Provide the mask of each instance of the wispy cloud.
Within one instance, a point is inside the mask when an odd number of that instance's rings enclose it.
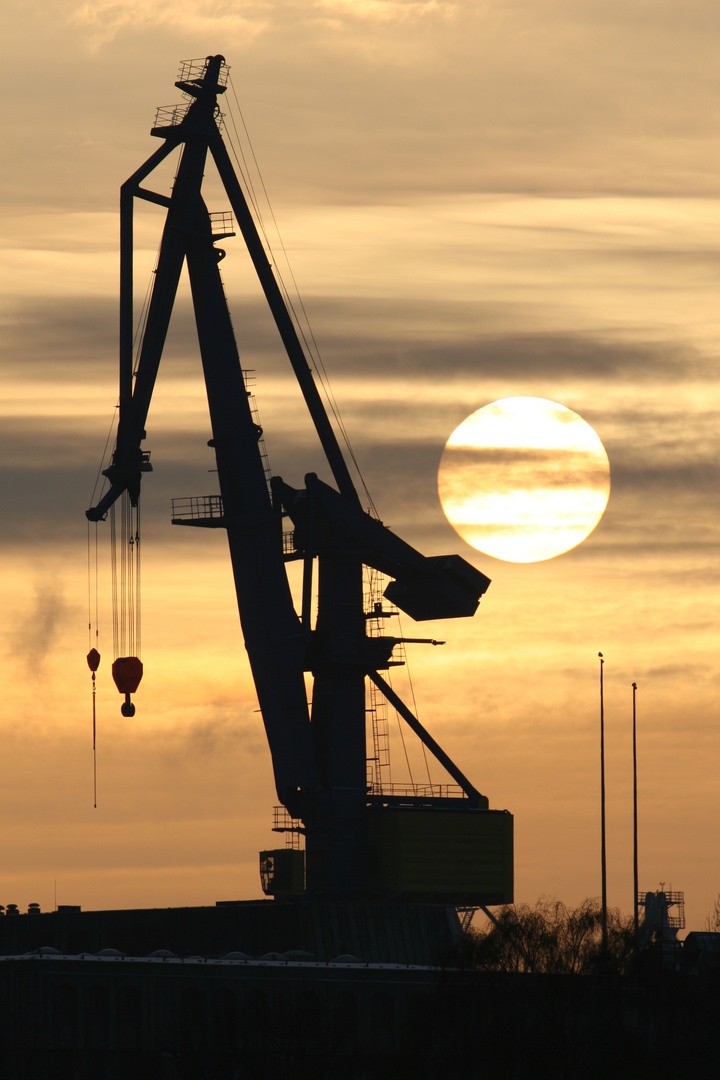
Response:
[[[65,637],[67,619],[77,615],[77,609],[75,605],[67,601],[61,581],[50,575],[36,579],[34,587],[34,597],[28,600],[27,606],[22,610],[6,614],[6,640],[9,653],[22,664],[27,674],[36,678],[42,676],[45,662],[51,651]]]
[[[459,4],[450,2],[445,3],[440,0],[315,0],[313,7],[327,11],[338,17],[359,21],[366,20],[383,23],[403,23],[429,17],[438,17],[444,19],[452,18],[458,12]]]
[[[244,10],[230,0],[209,6],[197,0],[160,0],[150,5],[138,0],[87,0],[72,11],[71,20],[84,31],[88,44],[95,50],[113,40],[119,32],[129,28],[135,30],[170,27],[175,30],[200,34],[224,34],[231,32],[245,42],[250,41],[264,29],[268,16],[268,4],[244,5]]]

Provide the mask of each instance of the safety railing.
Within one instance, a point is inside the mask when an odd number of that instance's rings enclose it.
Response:
[[[219,211],[209,213],[212,236],[216,239],[235,236],[233,214],[228,211]]]
[[[157,107],[153,129],[169,128],[179,126],[184,120],[190,106],[191,102],[186,102],[179,104]]]
[[[371,782],[368,786],[368,794],[376,796],[387,796],[395,798],[430,799],[467,798],[466,794],[459,785],[429,783],[425,784],[410,784],[386,783],[381,785]]]
[[[208,57],[197,58],[181,61],[178,73],[178,81],[187,82],[193,82],[204,78],[208,63]],[[219,86],[226,86],[229,72],[229,66],[225,63],[220,65],[218,73],[217,82]]]
[[[222,495],[210,495],[208,496],[184,497],[172,499],[172,520],[191,520],[222,519],[224,512]]]
[[[295,543],[295,531],[294,528],[283,532],[282,536],[283,546],[283,555],[291,555],[298,554],[298,550]]]
[[[284,806],[275,806],[273,809],[273,822],[272,831],[285,834],[285,843],[287,848],[300,849],[300,839],[305,833],[303,822],[299,819],[292,818]]]
[[[684,906],[684,891],[676,891],[661,889],[655,892],[639,891],[637,895],[637,899],[639,906],[643,907],[647,906],[647,899],[648,895],[652,896],[659,907],[664,909],[667,926],[672,929],[685,929],[686,924]],[[673,914],[668,910],[673,906],[677,909]]]

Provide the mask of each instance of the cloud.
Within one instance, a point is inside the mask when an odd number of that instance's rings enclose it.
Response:
[[[215,4],[210,8],[199,0],[158,0],[149,6],[140,0],[87,0],[72,11],[71,20],[82,29],[91,48],[96,50],[112,41],[121,31],[129,29],[133,31],[166,28],[197,34],[232,35],[247,43],[253,40],[265,27],[267,20],[267,5],[258,3],[248,16],[249,4],[241,12],[232,0]]]
[[[449,490],[459,495],[464,491],[467,498],[472,491],[529,492],[536,488],[542,489],[567,488],[572,490],[589,489],[607,490],[608,474],[606,459],[600,454],[596,453],[520,448],[471,448],[447,446],[444,451],[442,464],[443,480]]]
[[[214,768],[223,769],[225,759],[250,759],[269,753],[261,717],[257,708],[253,691],[249,701],[247,693],[234,700],[194,702],[188,717],[163,732],[154,731],[148,738],[147,752],[156,759],[158,767],[170,774],[180,769],[191,771],[201,763],[214,763]]]
[[[532,325],[534,312],[515,303],[491,304],[484,301],[450,301],[443,296],[422,302],[399,298],[390,302],[380,297],[336,299],[313,296],[308,303],[331,375],[342,378],[359,371],[374,375],[381,389],[383,376],[390,380],[396,375],[435,376],[445,386],[449,380],[491,376],[512,385],[527,379],[552,381],[572,378],[588,381],[651,384],[681,377],[685,383],[712,375],[713,358],[697,346],[680,340],[638,342],[607,333],[557,332]],[[519,322],[523,331],[510,328]],[[338,333],[341,322],[345,332]]]
[[[712,690],[713,685],[718,683],[719,676],[717,672],[709,672],[706,666],[702,664],[683,663],[683,664],[669,662],[658,666],[650,666],[639,672],[637,678],[651,680],[674,681],[680,678],[693,682],[709,684],[707,689]],[[693,627],[693,629],[708,629],[712,628],[708,625],[703,627]]]
[[[66,600],[61,582],[54,577],[43,577],[36,580],[34,587],[34,599],[25,610],[9,617],[8,624],[11,628],[6,633],[9,653],[25,667],[27,674],[37,678],[42,676],[45,662],[49,654],[63,638],[66,622],[78,617],[77,607]]]
[[[631,342],[584,334],[484,330],[499,313],[490,305],[457,304],[440,298],[433,304],[373,297],[330,298],[317,295],[308,305],[343,418],[365,479],[383,517],[419,546],[454,543],[437,500],[437,469],[447,437],[469,413],[499,397],[528,393],[556,400],[579,412],[599,433],[610,457],[614,487],[602,534],[620,546],[626,537],[638,551],[659,529],[666,545],[681,541],[680,517],[693,523],[693,542],[712,543],[712,493],[717,475],[714,410],[705,403],[714,375],[712,356],[683,342]],[[0,432],[0,466],[4,504],[0,533],[3,549],[85,542],[85,514],[116,402],[116,301],[100,298],[62,300],[41,297],[19,303],[6,320],[4,420]],[[178,550],[201,540],[169,525],[170,498],[218,491],[213,455],[206,445],[210,429],[192,314],[186,298],[178,301],[147,427],[155,472],[144,479],[144,526]],[[309,470],[331,480],[320,447],[263,299],[229,299],[243,366],[257,369],[256,393],[273,472],[298,487]],[[438,327],[448,326],[448,340],[438,335]],[[513,323],[513,311],[504,311],[503,322]]]
[[[704,505],[707,498],[716,492],[720,478],[720,464],[717,460],[697,458],[693,461],[668,461],[630,460],[620,460],[613,470],[613,482],[618,489],[630,492],[659,495],[669,495],[685,504],[687,499],[694,500],[700,505]]]
[[[148,5],[136,0],[88,0],[84,3],[49,0],[39,12],[16,9],[8,35],[28,47],[10,50],[5,79],[9,87],[21,85],[31,49],[36,75],[6,118],[7,143],[13,147],[2,198],[37,208],[36,195],[48,206],[114,204],[112,193],[142,158],[155,105],[179,96],[172,86],[178,58],[223,46],[267,175],[282,200],[334,203],[394,201],[410,192],[679,193],[715,193],[713,99],[713,64],[710,4],[657,7],[558,3],[331,3],[226,3],[210,8],[195,0]],[[53,162],[52,170],[35,168],[36,146]],[[50,96],[58,105],[50,111],[44,103]]]
[[[316,0],[314,6],[320,10],[326,10],[338,18],[346,20],[351,23],[357,21],[365,21],[385,23],[405,23],[429,17],[437,17],[443,19],[450,19],[458,13],[459,5],[451,2],[445,3],[438,0]]]
[[[345,383],[361,378],[365,388],[359,397],[349,385],[349,410],[360,413],[402,411],[408,406],[404,389],[398,402],[396,393],[409,377],[420,386],[434,384],[433,397],[440,406],[460,390],[465,398],[474,385],[476,408],[488,402],[487,386],[506,385],[506,396],[518,393],[538,394],[574,409],[573,402],[556,397],[557,386],[603,384],[603,396],[632,385],[635,416],[646,432],[657,405],[643,411],[639,403],[649,401],[648,392],[669,382],[690,386],[715,380],[715,358],[710,352],[680,340],[630,341],[603,335],[551,332],[535,327],[520,306],[453,302],[440,296],[435,302],[387,301],[380,297],[331,298],[315,295],[306,301],[330,381],[342,398]],[[4,346],[3,371],[24,386],[34,385],[34,394],[63,383],[66,409],[97,403],[104,411],[114,405],[117,364],[117,301],[89,297],[80,299],[39,298],[19,301],[3,318]],[[292,372],[265,302],[229,294],[229,302],[243,367],[255,368],[259,403],[263,409],[263,394],[281,378],[292,391]],[[202,378],[192,307],[182,298],[177,302],[158,380],[157,397],[160,401],[173,379]],[[510,328],[517,322],[528,325],[522,333]],[[627,400],[618,406],[627,415],[632,408]],[[9,411],[6,391],[1,411]]]

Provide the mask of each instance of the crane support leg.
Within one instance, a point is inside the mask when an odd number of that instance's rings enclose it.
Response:
[[[318,615],[311,658],[314,681],[312,709],[312,731],[314,748],[326,794],[322,829],[312,828],[306,833],[308,886],[319,892],[359,892],[366,880],[364,827],[367,790],[365,716],[365,682],[360,649],[366,630],[363,609],[362,563],[355,555],[320,555],[318,577]]]
[[[272,755],[278,795],[291,814],[298,814],[298,789],[309,793],[320,784],[312,748],[304,676],[306,643],[293,603],[282,557],[281,519],[279,513],[273,509],[257,445],[259,435],[251,413],[208,220],[205,214],[204,230],[207,235],[188,244],[187,260],[211,419],[214,445],[233,570],[244,637]]]

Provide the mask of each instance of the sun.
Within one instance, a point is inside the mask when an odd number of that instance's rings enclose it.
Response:
[[[610,495],[610,469],[607,453],[593,428],[576,413],[561,404],[537,397],[512,397],[498,400],[474,412],[453,431],[445,446],[438,473],[438,491],[444,513],[455,530],[469,545],[492,557],[509,562],[528,563],[551,559],[579,545],[595,528],[603,515]]]

